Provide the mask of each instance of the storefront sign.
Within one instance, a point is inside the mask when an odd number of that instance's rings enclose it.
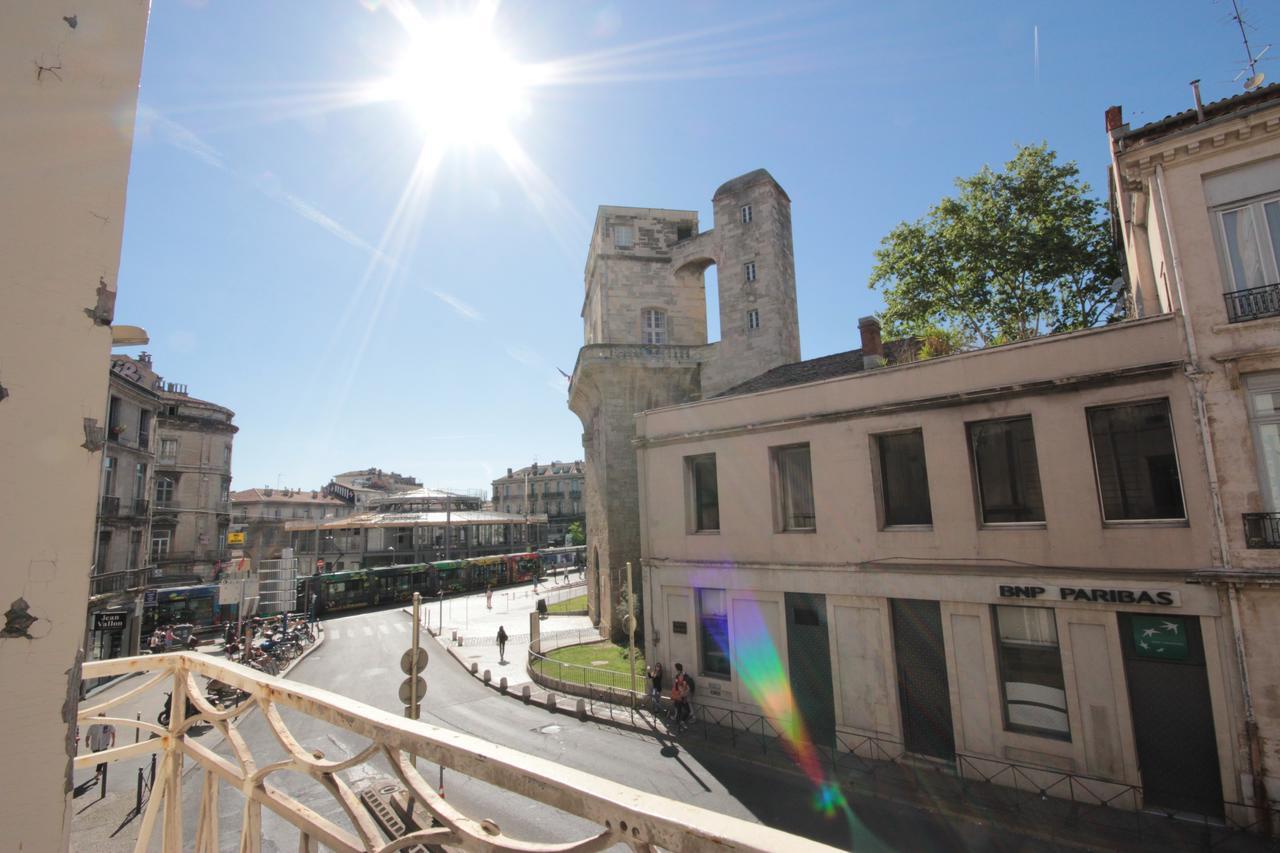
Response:
[[[154,607],[157,603],[157,589],[148,589],[144,591],[143,601],[144,607]]]
[[[1188,656],[1188,639],[1180,619],[1175,621],[1158,616],[1133,615],[1131,619],[1134,646],[1138,656],[1170,660],[1185,660]]]
[[[1123,589],[1109,588],[1003,584],[998,587],[999,597],[1006,599],[1026,599],[1040,601],[1084,602],[1126,605],[1180,606],[1179,592],[1167,590]]]
[[[227,545],[244,545],[246,540],[246,535],[244,531],[232,531],[227,533]]]
[[[687,623],[684,621],[673,621],[672,626],[672,631],[676,634],[687,634]]]
[[[114,611],[112,612],[99,612],[93,614],[93,629],[96,631],[120,631],[124,629],[127,613],[124,611]]]

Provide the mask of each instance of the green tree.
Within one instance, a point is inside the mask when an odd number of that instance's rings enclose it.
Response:
[[[586,544],[586,537],[582,522],[576,521],[570,524],[567,530],[570,545],[575,546],[581,546]]]
[[[1074,162],[1059,163],[1056,154],[1044,145],[1021,147],[1000,172],[986,167],[972,177],[956,179],[957,195],[943,198],[920,221],[900,223],[881,241],[869,285],[882,291],[887,306],[882,321],[891,336],[917,335],[931,344],[923,355],[936,355],[967,346],[984,346],[1026,339],[1044,333],[1086,328],[1106,320],[1116,310],[1117,296],[1110,285],[1119,274],[1119,259],[1109,231],[1105,204],[1093,197]]]

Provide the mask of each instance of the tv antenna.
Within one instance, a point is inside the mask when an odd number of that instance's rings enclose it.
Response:
[[[1243,44],[1246,51],[1247,59],[1246,67],[1239,72],[1233,80],[1237,82],[1248,75],[1243,84],[1243,88],[1246,92],[1255,90],[1261,86],[1265,78],[1265,74],[1257,70],[1257,65],[1270,48],[1270,44],[1265,45],[1255,56],[1249,44],[1243,18],[1240,9],[1238,0],[1231,0],[1233,11],[1231,18],[1236,22],[1240,30]]]

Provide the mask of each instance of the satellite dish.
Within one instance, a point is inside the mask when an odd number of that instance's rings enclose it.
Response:
[[[1245,81],[1243,87],[1245,91],[1251,91],[1261,86],[1265,78],[1264,73],[1258,72]]]

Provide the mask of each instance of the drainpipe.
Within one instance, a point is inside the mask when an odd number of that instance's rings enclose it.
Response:
[[[1198,430],[1206,463],[1214,521],[1223,570],[1230,573],[1232,564],[1213,448],[1204,398],[1203,379],[1193,327],[1187,309],[1184,281],[1176,236],[1171,226],[1162,164],[1156,164],[1154,180],[1160,201],[1159,211],[1171,258],[1175,285],[1184,326],[1189,365],[1185,371],[1193,396]],[[1246,732],[1255,806],[1260,813],[1269,815],[1269,801],[1265,785],[1265,771],[1247,665],[1246,646],[1241,625],[1237,583],[1228,581],[1226,585],[1246,719]],[[1271,822],[1268,818],[1265,823],[1267,835],[1271,830]]]

